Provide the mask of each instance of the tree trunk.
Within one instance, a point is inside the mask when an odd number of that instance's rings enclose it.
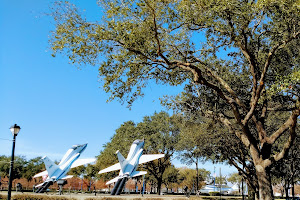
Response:
[[[251,186],[248,185],[247,189],[248,187],[248,199],[251,200],[259,200],[259,194],[258,190],[254,190]]]
[[[255,200],[259,200],[259,192],[257,190],[255,193],[254,191],[255,199]]]
[[[289,183],[288,179],[285,179],[285,187],[284,185],[285,189],[285,193],[286,199],[289,198],[289,191],[288,193],[289,187]]]
[[[264,167],[260,165],[257,165],[256,167],[255,165],[257,177],[258,178],[259,200],[272,200],[273,198],[273,192],[271,183],[270,178],[270,176],[267,169]]]
[[[294,178],[294,162],[292,158],[291,169],[291,184],[292,188],[290,189],[292,189],[291,193],[292,191],[292,196],[293,200],[295,199],[295,194],[294,185],[295,187]]]

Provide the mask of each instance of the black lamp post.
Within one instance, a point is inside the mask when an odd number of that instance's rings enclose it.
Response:
[[[18,134],[21,128],[16,124],[14,124],[14,125],[10,127],[10,131],[12,132],[13,136],[13,141],[12,152],[10,165],[9,176],[9,182],[8,193],[7,200],[10,200],[11,198],[12,179],[13,175],[13,168],[14,158],[15,142],[16,137]]]

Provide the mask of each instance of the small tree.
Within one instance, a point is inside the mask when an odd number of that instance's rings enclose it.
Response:
[[[23,174],[22,175],[28,182],[32,180],[34,175],[46,169],[43,162],[40,156],[35,158],[31,159],[28,161],[26,163]]]
[[[239,192],[241,192],[240,187],[243,180],[241,176],[237,173],[234,173],[230,174],[230,175],[227,180],[228,181],[233,184],[238,186]]]
[[[163,175],[163,182],[167,189],[167,193],[168,192],[169,192],[168,190],[171,189],[172,191],[173,187],[173,184],[178,182],[179,172],[179,170],[177,169],[172,165],[168,167],[165,171]]]

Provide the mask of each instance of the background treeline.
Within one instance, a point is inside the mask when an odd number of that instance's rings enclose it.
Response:
[[[149,172],[145,177],[145,181],[149,192],[154,192],[161,193],[161,188],[165,188],[169,192],[177,191],[185,185],[196,191],[206,184],[212,183],[212,177],[210,172],[205,169],[198,169],[199,162],[206,161],[212,161],[216,163],[226,163],[232,165],[238,169],[243,168],[249,170],[249,174],[254,170],[252,161],[249,159],[248,152],[240,146],[240,143],[234,135],[226,135],[226,143],[224,137],[224,127],[210,120],[203,118],[195,120],[187,120],[179,115],[175,115],[171,116],[165,112],[154,113],[152,116],[145,116],[141,122],[135,124],[132,120],[122,123],[109,142],[103,145],[103,149],[97,157],[97,163],[93,165],[82,166],[72,169],[69,174],[73,174],[77,179],[67,186],[73,189],[82,189],[82,186],[88,190],[95,188],[98,189],[107,188],[104,183],[118,175],[119,171],[98,175],[99,170],[109,166],[118,162],[115,153],[118,149],[125,156],[126,156],[133,141],[137,139],[145,139],[144,154],[164,153],[166,157],[146,164],[141,165],[139,170],[145,170]],[[299,183],[300,178],[299,145],[299,137],[296,137],[295,144],[285,159],[273,165],[271,170],[272,180],[272,185],[277,188],[282,193],[286,193],[295,184]],[[32,184],[36,184],[42,181],[42,179],[31,180],[35,174],[45,169],[40,157],[27,160],[24,156],[16,156],[14,168],[14,179],[25,179]],[[227,181],[240,185],[244,177],[237,173],[230,176],[215,179],[217,183],[227,184]],[[3,178],[8,176],[10,157],[4,156],[0,156],[0,176]],[[178,158],[181,162],[190,167],[177,168],[172,165],[172,160]],[[245,165],[236,165],[232,162],[239,157],[245,158]],[[141,177],[130,186],[133,191],[137,186],[140,187],[141,183]],[[284,116],[272,116],[275,123],[280,117],[284,118]],[[277,146],[283,145],[279,140]],[[250,188],[248,180],[244,179]]]

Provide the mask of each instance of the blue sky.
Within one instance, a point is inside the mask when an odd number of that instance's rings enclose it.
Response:
[[[0,130],[0,155],[11,155],[11,141],[4,139],[13,139],[8,127],[16,123],[22,127],[16,142],[16,155],[25,155],[27,159],[35,157],[47,155],[54,160],[59,160],[68,148],[75,144],[88,143],[88,147],[81,157],[93,157],[98,155],[104,144],[109,141],[119,126],[124,122],[130,120],[140,122],[145,115],[151,115],[164,109],[160,104],[158,98],[165,94],[177,94],[181,89],[163,86],[151,85],[145,90],[145,97],[136,101],[130,110],[116,101],[105,103],[109,96],[102,90],[97,71],[97,67],[85,66],[80,69],[68,63],[67,57],[62,56],[52,57],[48,42],[50,31],[54,29],[53,21],[43,13],[49,12],[50,1],[32,0],[1,0],[0,5],[0,23],[1,27],[0,36]],[[101,18],[101,10],[97,5],[95,0],[74,1],[73,2],[86,12],[87,18],[94,21]],[[225,174],[236,170],[232,167],[221,165],[216,165],[217,169],[221,167]],[[213,171],[212,163],[205,163],[202,167]],[[179,162],[175,160],[175,165],[182,166]]]

